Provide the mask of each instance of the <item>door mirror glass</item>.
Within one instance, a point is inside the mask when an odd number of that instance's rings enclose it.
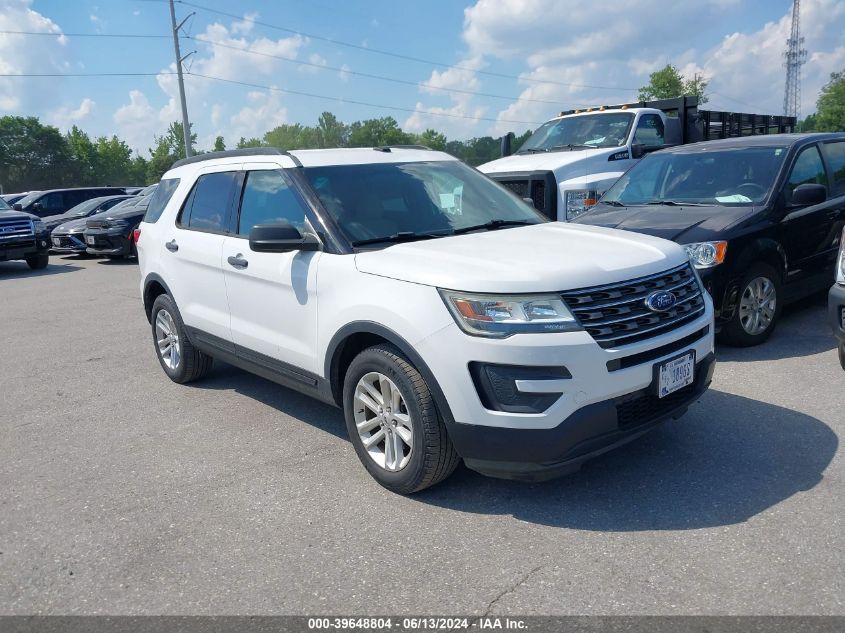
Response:
[[[15,210],[18,211],[22,211],[22,205],[19,203],[14,203],[12,207],[14,211]]]
[[[316,251],[320,249],[320,244],[315,236],[308,234],[304,235],[295,227],[287,221],[281,221],[271,224],[259,224],[252,227],[249,233],[249,243],[251,251],[260,252],[269,252],[278,253],[294,251]]]
[[[798,207],[812,206],[824,202],[827,198],[827,190],[824,185],[811,183],[798,185],[793,191],[791,198],[791,206]]]
[[[634,143],[631,147],[631,155],[633,159],[638,159],[642,158],[645,154],[645,149],[643,145],[639,143]]]

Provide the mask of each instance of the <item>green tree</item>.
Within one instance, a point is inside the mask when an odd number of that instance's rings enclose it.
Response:
[[[215,140],[213,151],[225,151],[226,148],[223,136],[218,135]]]
[[[114,135],[110,137],[98,137],[95,147],[97,155],[95,164],[96,184],[114,186],[132,184],[129,179],[132,166],[132,151],[126,143]]]
[[[666,66],[650,74],[649,81],[647,85],[640,88],[638,98],[641,101],[679,97],[686,95],[698,96],[700,105],[707,102],[706,90],[708,83],[702,76],[696,74],[691,78],[685,78],[674,64],[667,64]]]
[[[182,159],[186,157],[186,153],[184,143],[183,126],[181,122],[175,121],[169,125],[166,135],[168,145],[177,157],[177,159]],[[191,125],[191,144],[193,148],[196,144],[197,135],[193,130],[193,125]]]
[[[261,140],[262,139],[254,138],[247,139],[242,136],[237,144],[238,149],[250,148],[261,147],[263,144]]]
[[[844,71],[831,73],[830,80],[821,90],[817,103],[817,113],[815,117],[815,130],[829,132],[836,131],[845,131],[845,69]]]
[[[320,137],[318,129],[314,127],[304,126],[301,124],[298,123],[294,124],[283,124],[267,132],[262,139],[262,144],[287,150],[316,148],[321,147],[320,142]]]
[[[389,116],[376,119],[371,119],[350,124],[349,147],[372,147],[388,145],[413,144],[414,140],[413,136],[403,131],[394,118]]]
[[[334,148],[347,146],[349,133],[348,127],[343,122],[339,121],[333,113],[325,111],[321,114],[318,120],[317,129],[317,136],[320,148]]]
[[[528,129],[522,134],[515,137],[512,142],[512,149],[514,152],[518,150],[533,133],[533,130]]]
[[[73,163],[66,139],[56,127],[42,125],[36,117],[2,116],[0,120],[0,185],[8,192],[51,188],[73,182]]]
[[[416,139],[418,143],[439,151],[446,151],[447,139],[445,135],[433,129],[427,129],[421,134]]]

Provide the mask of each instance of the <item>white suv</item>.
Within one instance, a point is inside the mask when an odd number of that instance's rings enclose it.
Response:
[[[448,154],[410,146],[285,152],[268,148],[208,154],[177,162],[163,178],[136,237],[144,304],[161,367],[171,379],[182,384],[205,376],[215,357],[343,408],[351,441],[365,467],[381,485],[403,494],[417,491],[445,479],[461,460],[483,474],[533,480],[573,471],[589,458],[641,435],[664,419],[678,417],[708,388],[714,368],[712,303],[681,247],[674,243],[628,232],[549,222],[511,193]]]

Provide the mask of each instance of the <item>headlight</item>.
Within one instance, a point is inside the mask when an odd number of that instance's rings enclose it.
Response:
[[[705,269],[714,267],[722,263],[725,259],[728,243],[725,241],[715,241],[711,242],[692,243],[683,245],[689,257],[695,268],[700,269]]]
[[[38,233],[46,232],[47,230],[46,224],[40,220],[34,220],[33,223],[33,232]]]
[[[470,335],[501,338],[520,333],[561,332],[577,331],[581,329],[575,318],[558,295],[486,295],[440,290],[441,295],[460,328]]]
[[[841,284],[845,284],[845,229],[843,229],[842,235],[840,241],[839,261],[839,265],[837,270],[837,274],[836,281]]]
[[[573,190],[565,192],[566,220],[573,220],[587,211],[596,204],[598,197],[597,190]]]

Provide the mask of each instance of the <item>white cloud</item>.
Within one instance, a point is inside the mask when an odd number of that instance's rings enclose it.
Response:
[[[91,116],[94,112],[96,108],[96,102],[86,96],[77,108],[72,108],[65,106],[60,107],[48,115],[49,120],[55,125],[61,129],[67,129],[75,125],[79,125]]]
[[[349,82],[351,68],[349,65],[344,63],[340,68],[340,70],[338,73],[339,78],[344,82]]]
[[[229,142],[234,145],[240,138],[262,137],[265,132],[288,121],[287,109],[282,105],[280,93],[276,92],[267,93],[258,91],[252,91],[247,94],[248,105],[241,108],[239,112],[232,116],[225,135]]]
[[[303,65],[299,66],[299,71],[313,74],[321,71],[321,66],[327,66],[327,60],[317,53],[312,53],[308,58],[309,65]]]
[[[0,74],[18,74],[53,73],[66,71],[70,64],[66,59],[66,37],[28,37],[24,35],[0,34]],[[56,79],[4,78],[0,83],[0,112],[29,114],[55,99],[57,84]],[[0,30],[30,31],[61,34],[61,29],[57,24],[40,13],[31,9],[32,0],[4,0],[0,5]]]
[[[122,106],[114,113],[113,120],[117,128],[119,136],[132,148],[141,154],[146,155],[146,150],[152,147],[155,134],[161,134],[164,128],[158,118],[156,110],[150,103],[145,94],[137,89],[129,92],[129,103]]]

